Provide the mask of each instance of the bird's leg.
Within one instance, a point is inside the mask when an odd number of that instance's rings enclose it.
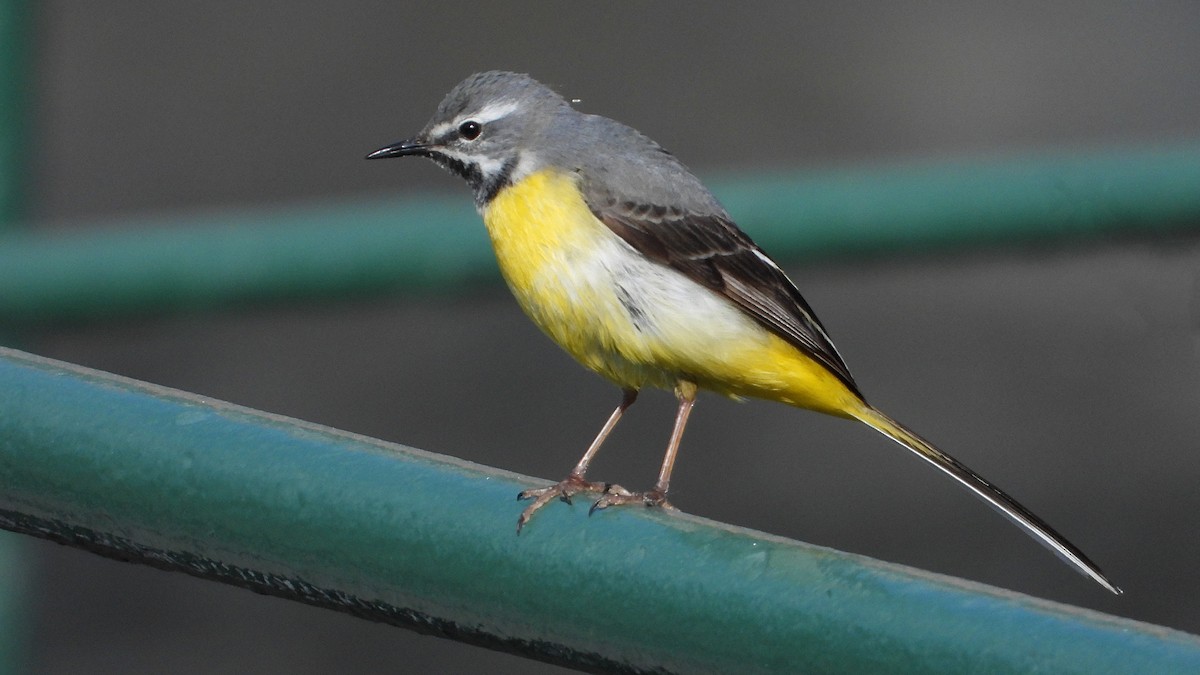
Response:
[[[675,390],[679,403],[672,433],[655,486],[652,490],[640,493],[633,493],[618,486],[611,486],[592,507],[590,512],[612,506],[628,504],[641,504],[648,507],[657,506],[674,509],[667,499],[670,478],[684,430],[695,401],[697,387],[695,383],[680,380]]]
[[[535,512],[556,498],[560,499],[570,504],[573,495],[583,492],[605,493],[613,487],[607,484],[587,481],[584,477],[591,461],[605,440],[627,409],[636,401],[638,390],[630,388],[623,390],[623,398],[577,464],[566,478],[554,485],[545,488],[525,490],[518,494],[517,500],[535,499],[519,516],[517,527],[518,534]],[[617,486],[617,490],[624,491]]]

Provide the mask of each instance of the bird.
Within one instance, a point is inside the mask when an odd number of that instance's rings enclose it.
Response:
[[[1020,503],[959,461],[868,403],[821,321],[780,266],[744,233],[717,199],[675,155],[635,129],[607,117],[581,112],[557,92],[526,74],[490,70],[471,75],[450,90],[419,134],[372,151],[366,158],[424,157],[465,180],[472,190],[505,281],[528,318],[576,360],[621,389],[621,400],[568,476],[554,485],[520,492],[518,500],[532,500],[517,519],[518,534],[536,512],[557,498],[568,503],[578,494],[596,496],[590,511],[631,504],[674,509],[667,499],[671,476],[685,427],[700,389],[738,399],[763,399],[862,422],[956,480],[1080,572],[1117,595],[1122,592],[1081,551]],[[640,492],[585,477],[591,461],[622,416],[646,387],[674,391],[678,405],[673,428],[654,488]]]

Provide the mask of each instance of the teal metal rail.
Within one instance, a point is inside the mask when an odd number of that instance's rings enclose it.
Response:
[[[414,629],[584,669],[648,672],[1131,673],[1200,673],[1200,637],[682,515],[635,509],[612,511],[588,519],[586,504],[548,509],[518,538],[516,491],[538,483],[525,477],[16,352],[0,349],[0,526],[111,556],[190,574]]]
[[[445,200],[386,200],[121,223],[120,227],[73,228],[70,234],[16,233],[0,239],[0,325],[116,317],[130,314],[224,307],[254,302],[384,292],[401,288],[448,288],[495,277],[489,246],[466,193]],[[935,163],[864,170],[763,175],[715,183],[717,193],[741,225],[778,258],[790,260],[876,252],[1050,241],[1122,234],[1160,234],[1200,226],[1200,141],[1170,146],[969,163]]]

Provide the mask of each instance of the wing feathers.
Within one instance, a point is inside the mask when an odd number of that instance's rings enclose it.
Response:
[[[606,200],[602,206],[591,205],[594,214],[610,229],[636,250],[651,259],[675,269],[704,286],[727,297],[764,326],[820,362],[836,375],[856,394],[861,396],[850,372],[814,313],[787,276],[752,240],[724,215],[698,215],[673,207]]]

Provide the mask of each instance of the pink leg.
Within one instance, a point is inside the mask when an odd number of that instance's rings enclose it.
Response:
[[[687,420],[694,405],[697,389],[696,384],[681,380],[675,388],[679,403],[672,433],[655,486],[652,490],[641,493],[633,493],[618,486],[610,486],[592,507],[591,512],[613,506],[637,503],[648,507],[659,506],[666,508],[675,508],[666,500],[671,475]]]
[[[584,476],[593,458],[624,413],[636,400],[638,393],[637,389],[624,389],[621,404],[616,408],[577,464],[566,478],[554,485],[545,488],[525,490],[518,494],[518,500],[535,499],[519,516],[517,527],[518,534],[534,513],[557,497],[570,504],[572,496],[581,492],[604,493],[610,486],[606,484],[586,481]]]

